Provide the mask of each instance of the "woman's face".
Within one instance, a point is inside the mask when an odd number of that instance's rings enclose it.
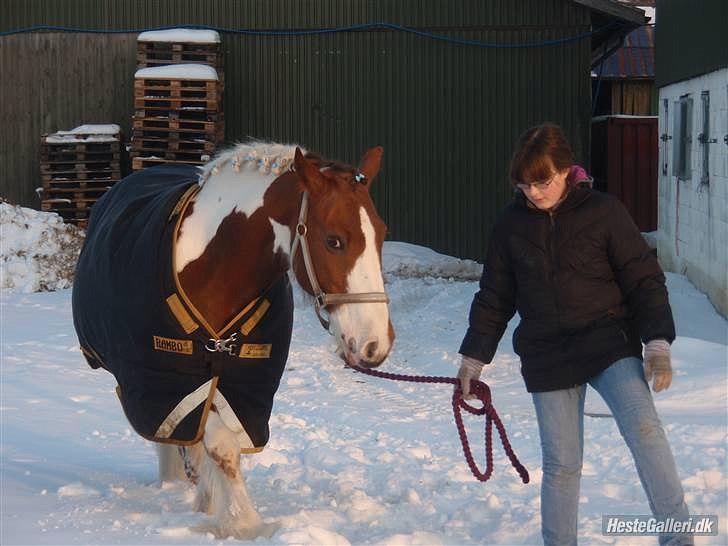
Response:
[[[550,177],[543,180],[527,181],[516,185],[524,194],[529,201],[540,210],[548,210],[554,207],[560,200],[566,189],[566,180],[570,169],[565,169],[561,171],[553,169]]]

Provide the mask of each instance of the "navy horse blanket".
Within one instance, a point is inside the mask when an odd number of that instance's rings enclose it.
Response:
[[[210,332],[204,320],[195,319],[194,308],[180,288],[172,265],[176,233],[186,205],[198,189],[199,171],[195,166],[157,166],[134,173],[112,187],[93,207],[84,244],[77,265],[72,295],[73,318],[82,351],[91,367],[107,369],[118,381],[117,392],[129,422],[140,435],[154,441],[186,445],[198,442],[202,437],[208,413],[213,407],[228,427],[238,433],[243,451],[253,452],[262,449],[269,439],[268,423],[275,394],[287,359],[292,329],[293,299],[287,274],[274,281],[266,291],[244,308],[223,332]],[[215,339],[229,339],[234,333],[236,338],[232,352],[210,351]]]

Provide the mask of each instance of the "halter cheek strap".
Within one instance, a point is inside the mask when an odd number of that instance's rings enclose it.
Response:
[[[321,310],[329,306],[347,303],[389,303],[389,298],[385,292],[346,293],[328,294],[321,289],[316,276],[307,242],[307,228],[306,223],[309,197],[308,192],[303,192],[295,237],[291,248],[290,259],[292,265],[297,251],[300,246],[307,275],[315,301],[315,308],[318,319],[324,328],[330,333],[330,321],[322,316]]]

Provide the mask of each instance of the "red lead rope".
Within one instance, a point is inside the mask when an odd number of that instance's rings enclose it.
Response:
[[[388,373],[354,366],[349,366],[354,370],[371,376],[400,381],[420,383],[443,383],[455,385],[452,400],[453,414],[460,438],[465,458],[474,477],[480,481],[485,482],[490,478],[493,470],[492,437],[492,427],[495,422],[504,449],[512,464],[524,483],[528,483],[530,478],[528,472],[515,455],[509,441],[504,427],[491,401],[491,395],[489,387],[482,381],[471,380],[471,392],[484,405],[479,408],[473,407],[462,398],[462,392],[459,379],[450,377],[418,376]],[[462,408],[474,415],[486,415],[485,434],[486,470],[482,473],[474,460],[462,418]]]

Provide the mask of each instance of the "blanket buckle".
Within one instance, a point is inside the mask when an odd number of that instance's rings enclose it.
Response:
[[[237,341],[238,335],[236,331],[229,338],[225,339],[216,339],[212,338],[208,340],[208,344],[205,345],[205,349],[210,352],[226,352],[232,354],[236,346],[233,342]]]

